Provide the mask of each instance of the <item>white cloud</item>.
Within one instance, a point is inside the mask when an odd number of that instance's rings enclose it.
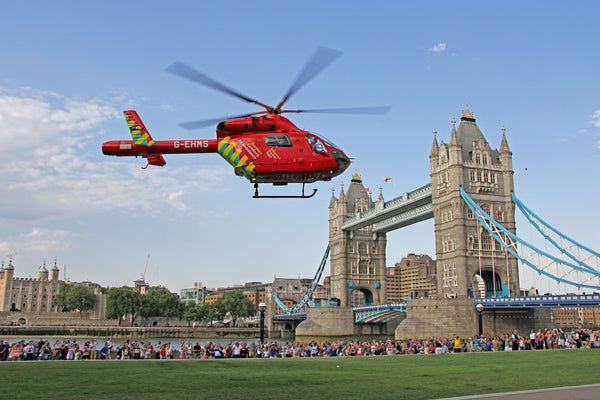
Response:
[[[446,43],[439,43],[428,49],[429,52],[437,53],[441,53],[445,51],[446,49]]]
[[[70,248],[70,239],[78,235],[62,230],[53,231],[34,227],[29,233],[20,235],[16,237],[10,238],[0,242],[0,253],[3,257],[12,254],[14,255],[26,250],[27,253],[35,252],[41,254],[46,254]]]
[[[185,204],[179,199],[184,195],[184,191],[180,189],[175,192],[174,192],[167,194],[167,203],[171,205],[175,208],[183,212],[186,208]]]
[[[600,127],[600,110],[596,110],[591,116],[592,119],[591,122],[595,127]]]
[[[65,98],[56,93],[39,92],[26,88],[16,93],[7,94],[5,90],[0,89],[0,135],[4,144],[0,149],[0,174],[3,178],[0,187],[0,221],[12,219],[34,219],[102,211],[113,208],[139,209],[144,207],[166,205],[180,211],[187,210],[183,199],[187,189],[194,188],[202,191],[211,190],[221,182],[226,173],[224,169],[198,171],[194,183],[177,181],[177,173],[172,168],[167,175],[164,170],[141,171],[137,162],[128,164],[111,157],[99,157],[103,127],[122,117],[116,108],[98,99],[85,100]]]

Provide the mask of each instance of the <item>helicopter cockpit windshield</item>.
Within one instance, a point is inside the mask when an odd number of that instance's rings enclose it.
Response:
[[[315,136],[311,135],[307,135],[305,136],[309,144],[312,151],[319,154],[323,155],[328,156],[329,154],[322,142],[321,139]]]
[[[322,141],[329,147],[334,147],[339,149],[339,147],[334,143],[332,141],[320,134],[317,134],[313,132],[309,132],[313,135],[317,137]]]

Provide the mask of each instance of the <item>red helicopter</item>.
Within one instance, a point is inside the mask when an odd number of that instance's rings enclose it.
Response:
[[[304,195],[304,184],[319,181],[328,181],[345,171],[350,164],[350,160],[338,146],[315,134],[300,129],[280,114],[308,112],[368,114],[384,114],[390,107],[371,107],[336,109],[286,110],[281,108],[290,97],[341,54],[335,50],[319,47],[278,105],[273,107],[243,95],[225,86],[183,63],[177,61],[166,69],[171,73],[262,107],[266,110],[238,116],[228,120],[216,119],[188,122],[179,125],[187,129],[195,129],[219,123],[216,128],[217,139],[154,141],[135,110],[123,111],[131,133],[133,141],[111,141],[103,143],[102,150],[105,155],[145,157],[149,165],[162,166],[166,164],[163,154],[218,153],[233,166],[236,175],[245,177],[254,184],[255,192],[253,198],[310,198],[316,194],[317,188],[309,195]],[[277,186],[292,183],[302,183],[302,194],[298,196],[261,196],[258,192],[258,184],[269,183]]]

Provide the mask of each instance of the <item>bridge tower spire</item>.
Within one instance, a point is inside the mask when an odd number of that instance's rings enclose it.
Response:
[[[434,212],[438,287],[438,296],[442,298],[459,298],[487,296],[504,296],[517,294],[519,289],[518,266],[516,258],[504,251],[477,221],[463,201],[459,193],[460,186],[491,216],[512,232],[516,233],[515,220],[515,207],[510,195],[514,189],[512,163],[512,158],[503,127],[500,151],[492,149],[478,127],[474,116],[468,107],[463,112],[458,130],[453,117],[449,144],[442,141],[438,147],[436,138],[430,155],[433,214]]]
[[[341,229],[345,218],[371,209],[375,206],[369,188],[364,187],[360,176],[357,171],[353,176],[350,184],[345,194],[343,185],[338,199],[333,193],[329,208],[329,233],[331,276],[331,297],[338,300],[341,307],[381,304],[385,301],[385,280],[386,272],[385,257],[386,233],[375,233],[368,227],[354,231],[345,231]],[[378,201],[383,203],[383,197],[381,193]]]

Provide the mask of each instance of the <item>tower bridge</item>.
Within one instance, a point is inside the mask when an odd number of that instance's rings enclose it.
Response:
[[[298,325],[295,334],[308,335],[329,332],[356,332],[357,326],[384,323],[393,315],[405,312],[406,318],[395,330],[396,338],[407,337],[458,334],[472,335],[480,317],[491,332],[508,332],[515,328],[528,329],[535,320],[548,326],[551,322],[547,313],[536,311],[566,302],[560,297],[546,298],[534,302],[512,300],[520,294],[519,263],[561,283],[600,290],[600,255],[574,241],[548,225],[522,204],[514,194],[512,155],[503,127],[500,149],[492,149],[477,125],[473,114],[468,108],[463,112],[458,129],[453,118],[449,143],[438,142],[435,129],[430,154],[431,183],[386,202],[381,192],[374,202],[357,172],[346,191],[342,185],[338,197],[333,192],[329,206],[330,291],[339,311],[306,307],[290,311],[289,318],[300,320],[306,312],[306,320]],[[437,288],[434,299],[411,300],[401,305],[386,305],[386,233],[434,217],[435,231]],[[516,236],[515,212],[518,207],[546,240],[558,248],[558,253],[569,258],[565,260],[542,251]],[[588,307],[599,299],[593,296],[583,301]],[[541,255],[548,259],[541,264],[532,260]],[[482,305],[480,315],[475,310],[475,303]],[[303,305],[310,305],[306,298]],[[581,258],[575,256],[584,252]]]

